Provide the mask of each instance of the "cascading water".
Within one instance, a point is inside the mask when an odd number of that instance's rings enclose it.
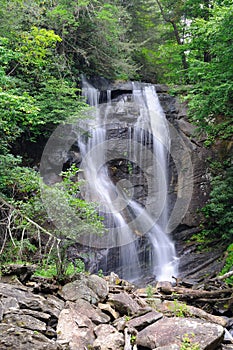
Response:
[[[174,245],[166,233],[166,228],[168,217],[168,202],[167,198],[168,186],[168,174],[169,134],[165,116],[159,103],[157,95],[153,86],[148,84],[134,83],[130,104],[128,96],[123,96],[117,101],[110,101],[110,91],[107,92],[107,103],[100,106],[98,104],[100,93],[84,79],[83,84],[83,94],[90,105],[95,107],[94,118],[88,120],[88,129],[89,137],[83,137],[78,141],[82,158],[82,166],[85,182],[84,191],[86,200],[98,203],[100,214],[104,216],[104,222],[108,232],[102,237],[88,237],[88,245],[107,249],[107,258],[112,247],[119,247],[119,259],[117,259],[116,268],[123,278],[130,280],[136,280],[142,277],[145,254],[140,254],[140,240],[144,237],[149,243],[149,258],[147,262],[156,280],[172,280],[172,276],[177,276],[177,261]],[[133,197],[133,187],[129,180],[124,179],[114,183],[110,176],[108,162],[114,158],[126,162],[130,173],[135,163],[142,174],[144,170],[148,179],[148,194],[146,203],[140,203]],[[122,127],[127,127],[128,133],[127,139],[120,138],[116,139],[109,137],[109,132],[112,128],[121,130]],[[143,181],[142,177],[139,182]]]

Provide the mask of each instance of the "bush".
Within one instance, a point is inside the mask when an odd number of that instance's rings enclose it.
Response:
[[[212,189],[210,194],[210,198],[208,202],[202,210],[206,219],[205,227],[202,233],[204,237],[216,238],[220,238],[226,241],[232,242],[233,232],[233,165],[228,162],[227,164],[213,163],[212,167],[217,174],[212,177],[211,184]]]

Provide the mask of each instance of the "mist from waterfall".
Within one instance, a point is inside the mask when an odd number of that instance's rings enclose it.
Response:
[[[168,160],[170,143],[168,126],[156,92],[153,86],[148,84],[133,83],[131,106],[136,106],[138,112],[134,123],[129,122],[127,98],[123,96],[115,101],[111,101],[111,92],[107,90],[107,102],[99,107],[100,92],[92,86],[85,80],[83,80],[83,95],[94,110],[92,117],[87,121],[89,137],[83,137],[78,140],[82,161],[83,178],[85,182],[85,200],[98,203],[99,212],[104,218],[104,223],[107,229],[107,233],[103,238],[89,237],[88,245],[108,249],[112,247],[119,247],[120,252],[117,269],[121,271],[121,277],[133,281],[141,278],[143,273],[142,268],[142,263],[139,251],[139,243],[140,237],[145,236],[150,246],[150,257],[149,261],[151,272],[158,281],[172,281],[172,276],[177,276],[177,262],[175,248],[173,243],[166,232],[168,219]],[[119,137],[117,141],[122,147],[121,159],[130,159],[129,165],[136,164],[142,170],[141,174],[146,168],[148,179],[148,194],[147,202],[143,205],[134,199],[130,190],[129,180],[122,180],[117,183],[113,182],[110,176],[108,167],[109,155],[109,148],[113,148],[108,137],[108,130],[113,122],[114,112],[121,116],[121,122],[118,127],[128,125],[128,139],[124,140]],[[119,154],[112,151],[111,158],[119,158]],[[152,150],[148,149],[147,145],[152,145]],[[108,259],[108,252],[105,258]]]

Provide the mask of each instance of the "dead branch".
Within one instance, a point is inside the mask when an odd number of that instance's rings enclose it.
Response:
[[[220,281],[228,278],[232,276],[233,276],[233,270],[231,271],[230,271],[221,276],[218,276],[210,280],[211,281],[216,281],[220,280]]]
[[[15,247],[15,241],[13,231],[19,228],[14,226],[16,218],[27,221],[28,225],[34,227],[37,233],[39,245],[39,252],[41,257],[41,233],[45,234],[49,237],[49,241],[53,240],[54,243],[53,246],[57,241],[58,245],[60,241],[55,235],[48,231],[37,223],[24,214],[18,209],[17,209],[0,196],[0,206],[2,217],[3,217],[0,222],[1,226],[5,227],[4,232],[4,236],[0,251],[0,254],[2,254],[4,250],[8,236]],[[22,247],[23,241],[25,234],[26,228],[25,225],[22,229],[21,238],[20,255],[22,252]],[[50,248],[49,254],[52,252]]]

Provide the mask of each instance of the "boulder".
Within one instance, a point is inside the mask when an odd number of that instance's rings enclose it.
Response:
[[[86,315],[93,323],[97,325],[102,323],[106,323],[110,322],[110,316],[109,316],[101,311],[100,309],[90,304],[90,303],[83,299],[80,299],[73,303],[72,307],[77,311],[82,314]],[[71,301],[70,304],[71,306]]]
[[[173,346],[173,348],[177,346],[181,347],[182,343],[187,342],[191,344],[198,344],[201,350],[215,350],[222,341],[224,336],[224,329],[222,326],[213,324],[196,319],[188,318],[181,318],[175,317],[167,318],[165,317],[147,327],[138,333],[137,338],[137,344],[141,346],[149,349],[153,349],[166,346],[167,347]]]
[[[41,296],[33,294],[28,288],[22,285],[4,283],[0,283],[0,295],[4,298],[14,298],[10,300],[18,307],[16,303],[18,304],[20,308],[29,308],[33,310],[37,310],[41,311],[43,308],[43,303],[45,300],[45,298]]]
[[[4,276],[16,276],[19,280],[21,282],[25,283],[31,278],[33,274],[36,270],[36,265],[17,264],[11,264],[9,265],[3,265],[1,271],[2,269],[2,273]]]
[[[220,316],[213,315],[201,309],[181,302],[175,301],[170,301],[166,300],[156,306],[157,311],[159,311],[167,315],[167,316],[172,315],[180,316],[179,313],[183,316],[190,316],[203,319],[209,322],[221,325],[222,327],[226,327],[227,325],[227,320],[224,318]]]
[[[109,294],[108,299],[109,303],[113,305],[118,312],[123,315],[131,315],[137,313],[140,309],[140,307],[138,303],[128,294],[124,292],[120,292],[122,293],[114,294]]]
[[[39,332],[19,327],[16,325],[0,323],[0,350],[26,350],[30,349],[37,350],[59,350],[66,348],[62,347],[54,341],[49,339],[45,336]]]
[[[6,297],[6,296],[1,300],[0,305],[0,322],[3,318],[3,315],[8,311],[14,309],[12,310],[17,310],[19,309],[19,305],[17,299],[13,297]]]
[[[70,350],[85,350],[93,344],[94,338],[93,328],[93,324],[89,318],[85,315],[80,313],[74,309],[71,303],[68,308],[62,310],[59,316],[57,328],[57,340],[59,344],[68,344]]]
[[[113,309],[109,303],[103,304],[104,303],[99,303],[98,305],[99,309],[104,311],[110,315],[113,319],[115,319],[119,318],[120,315],[119,314],[114,308]]]
[[[123,334],[118,332],[113,326],[109,325],[100,325],[96,327],[95,327],[94,331],[97,337],[93,344],[93,348],[96,350],[123,350],[124,343],[124,339]]]
[[[65,303],[59,298],[54,295],[47,295],[47,296],[43,303],[42,307],[42,311],[51,315],[52,317],[57,319],[58,318],[61,311],[64,307]]]
[[[152,312],[149,312],[144,315],[137,317],[134,318],[126,322],[127,327],[134,328],[135,328],[138,330],[140,330],[155,322],[163,317],[163,314],[155,311],[150,311]]]
[[[18,326],[19,327],[41,332],[46,331],[46,323],[43,322],[36,318],[32,316],[23,314],[23,313],[18,312],[16,313],[10,313],[4,316],[4,323],[13,324]]]
[[[105,299],[108,293],[108,287],[107,283],[104,279],[97,276],[93,275],[88,276],[80,273],[78,279],[65,285],[60,293],[60,294],[65,300],[74,301],[79,299],[83,299],[93,304],[96,304],[101,301]]]

